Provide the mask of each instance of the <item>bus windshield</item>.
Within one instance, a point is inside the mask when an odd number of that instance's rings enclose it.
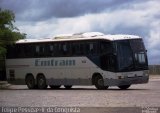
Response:
[[[135,40],[130,40],[116,41],[117,58],[118,64],[117,69],[118,67],[117,71],[135,71],[148,69],[148,65],[146,51],[142,40],[140,39],[133,39]]]

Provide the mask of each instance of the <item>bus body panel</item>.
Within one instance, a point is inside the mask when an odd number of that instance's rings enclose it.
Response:
[[[92,77],[94,73],[98,73],[103,76],[105,86],[115,86],[133,84],[147,83],[149,78],[148,71],[140,71],[128,72],[116,73],[102,70],[93,63],[86,57],[72,57],[68,58],[62,57],[64,58],[46,58],[26,59],[10,59],[6,60],[7,72],[7,77],[9,82],[13,84],[19,84],[24,85],[25,83],[25,77],[28,73],[33,75],[35,79],[38,74],[43,74],[46,78],[48,86],[49,85],[92,85]],[[63,62],[63,63],[59,65],[58,64],[54,65],[49,63],[47,64],[42,63],[42,67],[40,62],[48,61],[52,61],[50,60],[61,61]],[[76,64],[72,64],[67,66],[63,61],[68,61],[70,60],[74,60]],[[12,70],[16,71],[14,73],[15,75],[13,81],[10,75],[10,71],[14,71]],[[37,59],[38,59],[40,63],[39,66],[35,64]]]
[[[93,74],[93,70],[97,72],[99,71],[96,71],[98,67],[93,63],[86,57],[72,57],[68,58],[63,57],[61,58],[44,58],[28,59],[10,59],[6,60],[7,74],[8,81],[11,83],[18,84],[25,84],[25,76],[28,74],[32,74],[34,77],[35,79],[38,74],[42,74],[46,77],[47,81],[48,84],[51,85],[66,84],[67,85],[71,84],[80,85],[80,84],[85,85],[90,84],[91,86],[91,79]],[[10,74],[11,71],[14,71],[14,80],[9,80],[11,79]],[[46,61],[52,61],[52,64],[48,62],[48,64],[46,63],[47,64],[43,63]],[[70,63],[67,61],[75,61],[75,64]],[[35,64],[37,63],[36,61],[38,59],[39,64]],[[54,65],[54,61],[56,61],[55,63]],[[59,64],[58,62],[59,60]]]
[[[119,86],[126,85],[137,84],[148,83],[149,79],[149,75],[148,72],[149,74],[148,70],[143,70],[145,71],[141,71],[127,72],[117,73],[113,74],[115,73],[110,73],[111,77],[109,78],[110,77],[105,77],[104,82],[105,85],[108,86]],[[108,75],[106,74],[106,76],[110,76]],[[114,74],[114,78],[113,76]]]

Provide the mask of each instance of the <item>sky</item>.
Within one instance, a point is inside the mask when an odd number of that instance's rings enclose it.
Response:
[[[16,19],[15,25],[19,28],[20,32],[26,33],[28,38],[51,38],[58,34],[78,33],[83,32],[101,32],[105,34],[123,34],[138,35],[142,37],[144,41],[148,54],[149,64],[160,64],[160,0],[0,0],[0,9],[10,9],[15,13]]]

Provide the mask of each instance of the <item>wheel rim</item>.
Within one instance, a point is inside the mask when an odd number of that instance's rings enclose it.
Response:
[[[28,79],[27,85],[30,87],[32,87],[33,84],[33,80],[31,78],[29,81]]]
[[[39,76],[37,80],[38,80],[38,84],[37,84],[39,89],[43,89],[47,88],[46,81],[45,77],[42,75],[43,76]]]
[[[26,85],[27,85],[29,89],[33,89],[35,85],[35,82],[33,77],[32,76],[28,76],[26,79]]]
[[[97,83],[98,83],[99,86],[103,86],[103,79],[98,79]]]
[[[102,77],[98,76],[97,76],[95,84],[96,88],[102,90],[102,89],[106,89],[104,85],[104,82]]]
[[[43,78],[40,78],[39,81],[39,85],[42,86],[43,86],[43,85],[45,81]]]

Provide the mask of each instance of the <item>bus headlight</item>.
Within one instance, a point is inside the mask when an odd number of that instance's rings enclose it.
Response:
[[[144,73],[145,76],[149,76],[149,74],[148,73]]]
[[[123,76],[118,76],[118,79],[123,79],[125,77]]]
[[[144,71],[143,74],[145,76],[149,76],[149,71],[147,70],[148,71]]]

